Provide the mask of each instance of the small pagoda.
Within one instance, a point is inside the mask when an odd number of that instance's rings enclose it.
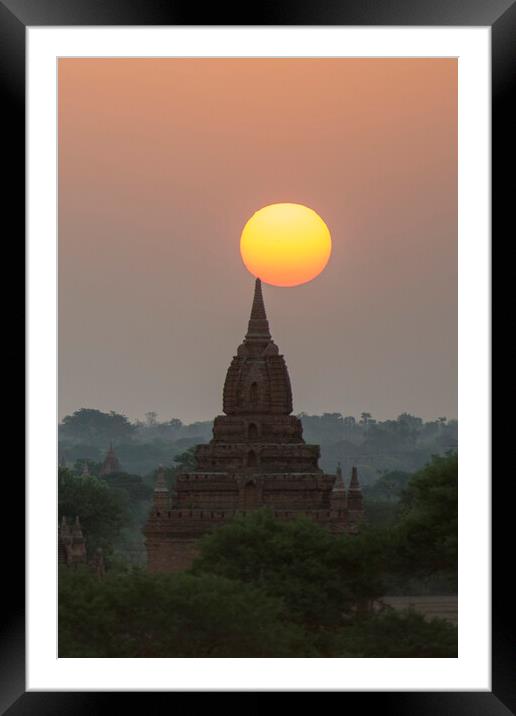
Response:
[[[59,562],[67,566],[81,564],[86,562],[86,546],[84,537],[78,515],[73,524],[69,524],[63,515],[60,525],[58,527],[58,558]]]
[[[105,476],[120,472],[121,469],[119,461],[116,455],[111,441],[109,449],[102,464],[99,474],[101,476]]]

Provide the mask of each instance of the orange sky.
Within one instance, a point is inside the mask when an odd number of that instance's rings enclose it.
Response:
[[[407,411],[426,417],[457,416],[457,69],[455,59],[65,59],[59,61],[59,399],[61,416],[83,406],[120,411],[133,418],[153,409],[163,418],[209,419],[220,412],[222,387],[227,366],[246,329],[254,281],[240,259],[239,242],[242,228],[254,211],[269,203],[289,202],[306,204],[320,214],[332,232],[333,250],[328,266],[316,280],[295,288],[263,287],[273,337],[286,357],[293,385],[295,412],[338,412],[354,416],[365,410],[382,419]]]

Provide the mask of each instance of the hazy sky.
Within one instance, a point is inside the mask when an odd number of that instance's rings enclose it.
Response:
[[[319,213],[330,228],[334,249],[326,270],[312,282],[293,288],[263,287],[272,335],[286,359],[292,382],[295,413],[339,412],[356,416],[365,410],[382,420],[406,411],[428,418],[457,415],[457,64],[453,59],[66,59],[59,61],[59,407],[61,416],[82,407],[119,411],[134,419],[153,409],[161,418],[210,419],[221,412],[223,383],[228,365],[246,330],[254,281],[240,259],[239,242],[243,225],[258,208],[276,202],[304,203]]]

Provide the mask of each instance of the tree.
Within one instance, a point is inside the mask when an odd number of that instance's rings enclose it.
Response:
[[[457,454],[450,453],[445,456],[433,456],[431,463],[413,475],[402,495],[401,502],[402,514],[393,534],[393,562],[397,568],[406,574],[424,576],[439,573],[446,573],[455,581],[457,570],[457,497],[458,459]]]
[[[136,426],[130,423],[126,416],[113,412],[105,413],[98,410],[82,408],[63,418],[60,431],[62,437],[87,443],[100,444],[107,446],[110,441],[130,440],[137,430]]]
[[[321,417],[321,430],[325,437],[325,442],[335,442],[342,439],[343,433],[343,416],[339,413],[324,413]]]
[[[399,516],[401,494],[406,487],[412,474],[402,471],[391,471],[385,470],[377,480],[371,484],[364,484],[363,491],[366,508],[366,518],[368,524],[380,528],[388,528],[394,524]]]
[[[72,519],[79,516],[86,542],[88,553],[93,553],[99,546],[109,553],[122,527],[128,524],[129,520],[127,509],[127,498],[123,492],[119,490],[110,489],[106,483],[93,476],[77,476],[65,468],[59,468],[58,475],[58,509],[59,521],[64,516]]]
[[[412,610],[400,612],[390,609],[379,614],[370,615],[364,619],[355,620],[353,624],[339,631],[333,644],[334,656],[350,657],[391,658],[446,658],[457,657],[457,628],[442,619],[427,620],[423,615]]]
[[[404,412],[397,417],[397,422],[401,423],[405,423],[406,425],[412,429],[419,430],[423,424],[423,420],[420,418],[412,415],[408,413]]]
[[[87,458],[80,458],[74,461],[73,470],[76,474],[80,475],[86,470],[90,475],[94,475],[98,476],[100,472],[102,466],[102,462],[97,462],[91,459]]]
[[[372,418],[372,414],[368,412],[362,412],[360,418],[359,425],[365,429],[367,432],[371,424],[375,424],[377,422]]]
[[[194,445],[186,450],[179,454],[174,457],[175,468],[174,468],[176,472],[188,472],[194,470],[196,467],[196,461],[195,456],[197,445]]]
[[[157,423],[158,414],[154,411],[150,411],[146,413],[145,414],[146,422],[148,426],[155,426]]]
[[[395,471],[385,471],[372,486],[364,486],[364,494],[369,502],[370,499],[392,502],[397,502],[399,501],[411,478],[411,474],[404,471],[397,470]]]
[[[352,612],[358,606],[366,604],[382,594],[382,546],[376,533],[365,530],[359,535],[337,537],[307,518],[285,521],[276,520],[271,512],[263,509],[238,518],[203,538],[201,542],[201,555],[193,565],[194,573],[211,573],[252,584],[267,591],[271,595],[282,599],[292,620],[308,628],[328,627],[340,623],[344,614]]]
[[[149,485],[145,485],[141,476],[123,472],[118,472],[99,478],[103,483],[107,484],[110,489],[122,490],[126,493],[130,502],[133,503],[143,501],[149,501],[152,495],[152,489]]]
[[[214,575],[170,574],[151,574],[142,570],[107,575],[100,581],[85,570],[63,569],[59,575],[59,657],[194,657],[207,658],[230,657],[269,657],[314,656],[304,642],[302,630],[286,622],[283,605],[260,589]]]

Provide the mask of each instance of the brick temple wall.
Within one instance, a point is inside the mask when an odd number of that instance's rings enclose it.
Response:
[[[165,537],[161,539],[151,539],[147,540],[148,571],[153,572],[177,572],[186,570],[190,568],[194,560],[199,555],[199,550],[197,544],[197,540],[177,540],[171,541]]]
[[[189,569],[193,561],[199,554],[198,541],[201,536],[223,525],[236,516],[237,512],[211,512],[200,510],[172,510],[160,519],[153,529],[148,531],[146,537],[146,544],[149,572],[176,572]],[[336,534],[344,532],[355,532],[356,524],[349,521],[347,510],[286,510],[272,510],[276,519],[290,520],[302,515],[308,517]],[[253,511],[240,510],[238,514],[243,517]]]

